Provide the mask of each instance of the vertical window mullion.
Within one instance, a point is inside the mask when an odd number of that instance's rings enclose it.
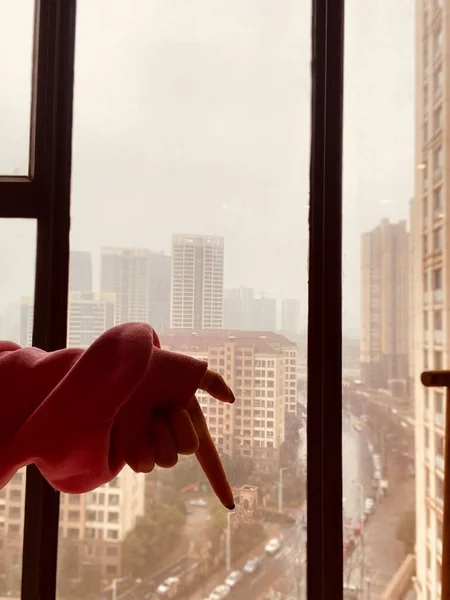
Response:
[[[66,342],[70,212],[70,193],[74,54],[76,0],[37,0],[34,62],[30,174],[37,190],[38,202],[38,222],[33,344],[48,351],[64,347]],[[22,600],[53,600],[55,596],[59,508],[59,495],[43,478],[33,465],[27,471],[23,557]]]
[[[308,519],[307,544],[307,584],[309,600],[340,600],[343,596],[342,478],[342,203],[342,143],[344,0],[313,0],[312,121],[310,224],[308,346],[308,383],[307,460],[308,466],[307,489]]]

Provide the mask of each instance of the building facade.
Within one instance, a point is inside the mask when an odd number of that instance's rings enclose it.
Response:
[[[170,256],[145,249],[137,249],[114,247],[102,248],[101,255],[101,292],[116,294],[116,324],[138,321],[149,323],[159,332],[168,329],[170,321],[171,258]]]
[[[296,365],[297,347],[283,336],[270,332],[215,331],[185,332],[171,331],[161,337],[162,348],[190,355],[208,362],[210,368],[222,374],[235,393],[236,403],[232,405],[219,403],[204,392],[199,391],[198,397],[207,419],[210,430],[220,452],[233,458],[241,456],[251,458],[261,470],[278,469],[280,447],[285,437],[285,411],[297,411]]]
[[[415,195],[411,205],[411,255],[413,262],[412,309],[411,313],[413,320],[410,353],[414,386],[415,418],[416,472],[416,585],[418,600],[438,600],[441,596],[442,532],[443,504],[445,399],[442,389],[426,389],[421,385],[420,374],[423,370],[447,368],[449,335],[447,316],[448,311],[447,292],[450,274],[448,262],[450,240],[446,223],[448,215],[449,156],[448,147],[448,106],[449,76],[445,59],[448,55],[450,16],[448,4],[440,0],[416,0],[416,102]]]
[[[69,276],[69,292],[93,292],[92,269],[92,254],[88,251],[70,251]]]
[[[276,300],[262,295],[258,298],[256,297],[253,289],[242,286],[224,291],[224,328],[245,331],[277,331],[277,304]]]
[[[299,334],[300,330],[300,300],[292,298],[289,298],[282,301],[282,324],[281,328],[283,332],[290,334]]]
[[[171,316],[170,321],[172,329],[189,329],[202,330],[221,329],[223,325],[224,241],[222,237],[192,235],[174,235],[173,240],[172,274],[171,289]]]
[[[395,397],[406,397],[409,377],[408,363],[409,343],[409,238],[406,221],[392,223],[384,218],[377,228],[361,236],[361,377],[366,387],[374,389],[389,389]]]
[[[121,576],[122,563],[122,543],[126,535],[134,526],[138,517],[144,514],[145,486],[145,474],[136,474],[127,466],[115,480],[87,494],[79,495],[61,494],[60,521],[59,525],[62,555],[76,553],[78,557],[78,564],[94,564],[100,566],[102,577],[109,578]],[[68,347],[88,348],[104,331],[116,325],[115,294],[84,292],[71,292],[69,296],[68,317]],[[25,498],[25,470],[17,473],[7,487],[0,491],[0,581],[2,574],[2,564],[6,577],[20,568]],[[33,302],[31,298],[22,298],[21,303],[21,341],[23,345],[31,345],[33,322]],[[9,580],[7,587],[12,588]]]

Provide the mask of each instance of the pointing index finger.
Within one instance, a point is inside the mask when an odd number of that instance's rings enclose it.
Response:
[[[199,446],[195,455],[217,496],[224,506],[230,510],[234,508],[233,494],[218,453],[213,440],[209,432],[203,412],[196,398],[192,397],[187,409],[190,415],[199,440]]]
[[[235,398],[233,393],[221,375],[208,369],[199,385],[199,389],[205,391],[218,400],[229,403],[235,403]]]

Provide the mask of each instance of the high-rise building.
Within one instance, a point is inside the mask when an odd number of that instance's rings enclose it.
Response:
[[[148,322],[148,261],[149,251],[145,249],[111,248],[102,248],[101,255],[101,279],[100,288],[102,292],[115,294],[116,300],[116,324],[134,321]]]
[[[253,329],[252,324],[252,316],[254,297],[254,289],[241,286],[239,288],[235,288],[224,291],[224,322],[223,324],[225,329],[245,330],[249,330]]]
[[[149,252],[149,265],[148,282],[149,286],[148,295],[148,322],[153,326],[156,331],[161,332],[167,330],[170,326],[170,309],[171,287],[171,257],[163,253],[159,253]]]
[[[70,252],[69,271],[69,292],[92,292],[92,257],[90,251],[74,251],[76,250]]]
[[[115,298],[114,294],[79,292],[71,292],[69,296],[67,342],[67,347],[76,347],[87,348],[104,332],[115,325]],[[33,316],[34,307],[32,298],[25,297],[21,299],[20,310],[20,345],[25,346],[32,346]]]
[[[173,248],[171,294],[171,329],[221,329],[223,325],[223,291],[224,269],[224,241],[222,237],[191,235],[174,235],[173,240]]]
[[[103,293],[98,294],[85,292],[72,292],[69,296],[68,319],[68,336],[67,343],[68,347],[75,347],[88,348],[103,333],[115,325],[115,295]]]
[[[297,299],[289,298],[282,301],[282,331],[289,334],[299,334],[300,330],[300,301]]]
[[[241,286],[224,292],[224,328],[246,331],[276,331],[277,305],[275,299],[268,298],[263,295],[259,298],[255,298],[254,289]]]
[[[409,238],[406,221],[395,223],[383,218],[379,226],[361,236],[361,374],[364,384],[368,387],[389,389],[394,396],[405,397],[409,374],[408,370],[409,298]]]
[[[447,368],[450,345],[448,321],[448,298],[445,292],[450,284],[450,270],[448,266],[449,228],[447,224],[449,213],[449,131],[446,102],[450,88],[450,75],[447,62],[450,25],[450,15],[447,2],[416,0],[416,84],[415,161],[416,165],[415,192],[411,208],[411,253],[413,264],[412,304],[413,336],[410,345],[410,353],[413,370],[415,417],[416,494],[416,587],[418,600],[439,599],[441,594],[442,536],[444,488],[444,436],[446,404],[443,389],[425,389],[420,382],[420,373],[425,370]]]
[[[20,301],[20,314],[19,343],[21,346],[28,347],[32,346],[33,323],[33,319],[34,303],[33,298],[29,297],[22,297]]]
[[[260,298],[254,299],[252,307],[252,328],[256,331],[271,331],[275,332],[277,329],[277,304],[276,299],[269,298],[263,295]]]
[[[145,249],[115,248],[103,248],[101,255],[101,291],[115,294],[116,300],[116,324],[137,321],[150,323],[159,332],[169,327],[170,304],[171,258],[163,253],[155,253]]]
[[[296,411],[297,401],[296,363],[297,347],[283,336],[272,332],[214,331],[187,332],[171,331],[161,336],[162,348],[179,352],[207,361],[211,368],[222,374],[234,391],[237,401],[233,405],[219,403],[204,392],[199,391],[198,397],[207,418],[210,429],[220,452],[233,457],[239,456],[252,458],[260,469],[277,468],[279,461],[279,450],[285,436],[285,411]]]

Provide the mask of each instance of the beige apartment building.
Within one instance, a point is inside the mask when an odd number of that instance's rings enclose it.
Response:
[[[263,470],[278,468],[280,447],[285,437],[285,411],[295,412],[297,407],[297,377],[296,373],[297,347],[284,336],[274,333],[231,331],[171,331],[161,337],[162,348],[182,353],[207,361],[210,367],[222,374],[235,393],[237,402],[233,405],[219,403],[204,392],[199,392],[198,397],[219,451],[232,457],[249,457]]]
[[[103,577],[108,578],[120,576],[122,564],[122,542],[128,532],[134,527],[137,517],[144,514],[145,485],[144,474],[137,474],[126,467],[114,481],[84,495],[61,495],[60,522],[59,529],[62,552],[78,552],[80,564],[84,562],[100,564]],[[115,293],[70,292],[68,311],[68,347],[87,348],[105,331],[116,324]],[[2,563],[4,566],[4,577],[10,577],[20,567],[25,497],[25,470],[19,471],[5,489],[0,490],[0,580],[2,576]],[[22,345],[30,347],[33,327],[33,299],[21,298],[20,336]]]
[[[409,289],[409,238],[406,221],[393,223],[384,218],[375,229],[361,236],[361,334],[360,351],[361,377],[366,387],[374,389],[388,389],[395,397],[406,397],[408,385]]]
[[[448,67],[450,15],[450,4],[441,0],[416,0],[416,101],[415,196],[411,206],[412,309],[412,339],[410,345],[411,379],[414,383],[416,462],[416,587],[418,600],[437,600],[441,598],[442,529],[443,503],[445,398],[442,389],[424,389],[420,382],[420,374],[423,370],[449,368],[448,288],[450,272],[448,261],[450,240],[448,225],[449,147],[448,106],[450,89]]]
[[[80,563],[92,563],[100,565],[103,578],[113,578],[121,575],[122,561],[122,543],[126,535],[134,526],[138,517],[144,514],[145,482],[145,474],[137,474],[127,467],[111,482],[88,494],[76,495],[61,494],[59,533],[61,548],[78,554]],[[24,468],[16,474],[8,485],[0,491],[0,579],[15,576],[15,572],[20,570],[21,562],[25,499],[25,488],[26,476]]]

